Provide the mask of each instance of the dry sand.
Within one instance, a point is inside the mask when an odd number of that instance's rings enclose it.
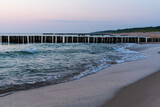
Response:
[[[5,97],[0,97],[0,107],[98,107],[106,103],[106,101],[107,101],[112,98],[115,92],[124,87],[135,82],[143,77],[145,77],[155,72],[160,69],[160,65],[159,67],[160,61],[160,54],[157,52],[160,50],[160,46],[155,46],[145,50],[140,51],[148,57],[144,60],[128,62],[114,65],[95,74],[87,76],[81,79],[65,83],[58,84],[31,90],[23,91],[16,92],[10,95],[4,96]],[[127,97],[130,98],[130,96]],[[153,102],[156,103],[158,102]]]
[[[137,32],[135,33],[113,33],[113,35],[117,35],[130,36],[142,36],[155,37],[160,37],[160,32]]]

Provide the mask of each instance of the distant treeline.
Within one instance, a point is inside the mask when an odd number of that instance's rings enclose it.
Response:
[[[130,28],[124,29],[112,30],[102,31],[92,32],[95,33],[124,33],[137,32],[160,32],[160,26],[156,26],[158,27],[150,27],[136,28]]]

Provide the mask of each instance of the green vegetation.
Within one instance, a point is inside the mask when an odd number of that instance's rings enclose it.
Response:
[[[125,33],[138,32],[160,32],[160,26],[156,26],[158,27],[150,27],[136,28],[129,28],[125,29],[111,30],[104,31],[92,32],[95,33]]]

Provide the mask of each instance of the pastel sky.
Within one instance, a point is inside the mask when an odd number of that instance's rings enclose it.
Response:
[[[0,33],[14,33],[19,32],[24,33],[24,32],[28,33],[57,32],[90,32],[104,30],[118,29],[132,27],[156,26],[160,25],[160,0],[0,0]]]

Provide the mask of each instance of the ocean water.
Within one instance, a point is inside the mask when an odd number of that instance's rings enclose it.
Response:
[[[127,61],[131,61],[145,58],[145,56],[137,52],[126,49],[126,48],[135,44],[92,44],[76,43],[71,44],[65,43],[67,44],[59,43],[61,44],[56,44],[24,44],[0,45],[0,94],[8,92],[18,91],[19,90],[35,88],[48,85],[55,84],[72,80],[81,78],[90,74],[95,73],[109,66]]]

